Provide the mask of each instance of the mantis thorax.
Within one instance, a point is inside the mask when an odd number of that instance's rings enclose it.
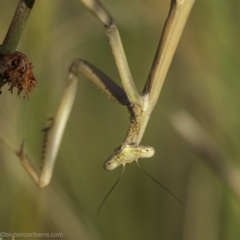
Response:
[[[136,161],[140,158],[149,158],[153,156],[155,152],[154,148],[152,147],[139,145],[135,142],[138,137],[143,111],[143,107],[139,104],[129,104],[128,109],[130,113],[130,125],[126,136],[123,143],[117,148],[115,149],[113,154],[106,160],[104,164],[104,168],[107,170],[112,170],[121,165],[125,165],[127,163],[133,163],[131,162]]]
[[[134,145],[135,139],[138,134],[139,131],[142,114],[143,113],[142,106],[137,104],[129,104],[128,106],[128,110],[130,114],[130,125],[126,136],[124,142],[131,145]]]

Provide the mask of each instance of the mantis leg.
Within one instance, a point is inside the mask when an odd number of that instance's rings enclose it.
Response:
[[[164,27],[160,40],[159,44],[152,66],[150,73],[142,93],[141,96],[143,101],[144,107],[144,111],[142,115],[141,123],[138,136],[136,138],[136,143],[140,143],[144,133],[152,112],[156,104],[158,99],[165,79],[170,65],[179,41],[190,12],[195,0],[172,0],[169,13],[166,21]]]
[[[128,99],[123,89],[114,82],[103,73],[99,70],[87,62],[80,59],[76,59],[72,64],[69,70],[69,72],[66,85],[55,115],[51,120],[52,121],[50,126],[44,130],[46,135],[45,136],[45,142],[43,152],[43,167],[39,175],[31,163],[27,156],[23,152],[23,144],[21,145],[20,150],[16,150],[7,143],[1,136],[1,140],[13,150],[20,159],[22,165],[35,183],[42,188],[46,186],[50,183],[57,155],[60,145],[65,128],[76,96],[78,88],[78,78],[82,76],[86,78],[92,82],[100,88],[108,97],[113,99],[121,104],[126,105],[129,103]]]
[[[128,64],[127,60],[122,44],[119,32],[111,16],[107,10],[103,6],[99,0],[79,0],[86,8],[96,16],[98,20],[104,24],[106,33],[109,39],[109,41],[115,60],[118,70],[122,83],[124,89],[130,102],[134,104],[142,105],[142,100],[137,90],[132,77]]]
[[[126,94],[123,89],[106,75],[94,66],[86,61],[84,60],[78,59],[73,62],[73,63],[71,67],[71,72],[78,76],[83,76],[88,79],[92,82],[105,93],[110,98],[119,103],[123,105],[127,105],[129,104],[129,100]]]
[[[150,115],[157,101],[159,96],[166,76],[174,54],[182,33],[190,12],[195,0],[171,0],[171,4],[169,14],[165,24],[159,44],[153,63],[150,73],[142,94],[143,97],[146,97],[147,101],[147,109],[146,114]]]

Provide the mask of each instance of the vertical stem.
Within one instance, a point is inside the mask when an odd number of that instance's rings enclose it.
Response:
[[[9,28],[7,34],[1,47],[0,52],[2,54],[8,54],[13,53],[16,49],[21,37],[23,31],[25,27],[26,23],[31,11],[34,4],[35,0],[20,0]]]
[[[0,54],[9,54],[14,53],[20,40],[22,34],[29,16],[35,2],[35,0],[20,0],[9,28],[6,36],[1,47],[0,48]],[[3,84],[3,80],[4,81],[3,77],[0,77],[0,88]]]

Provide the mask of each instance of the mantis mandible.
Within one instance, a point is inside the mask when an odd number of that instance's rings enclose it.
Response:
[[[43,167],[39,175],[35,170],[27,156],[23,154],[23,143],[18,151],[11,147],[19,158],[24,168],[36,184],[42,188],[46,186],[50,183],[53,172],[54,166],[61,141],[78,89],[78,79],[84,77],[92,82],[96,85],[110,98],[127,107],[130,114],[130,125],[126,137],[119,147],[115,149],[112,155],[105,161],[104,166],[105,170],[112,170],[121,165],[123,166],[123,172],[127,163],[138,162],[138,158],[149,158],[153,156],[155,152],[153,147],[140,145],[140,143],[152,112],[160,95],[161,89],[175,51],[189,14],[191,10],[194,0],[171,0],[170,9],[149,75],[141,95],[137,91],[128,64],[124,51],[118,30],[110,14],[104,7],[99,0],[79,0],[89,11],[93,13],[98,20],[103,23],[113,54],[121,80],[123,89],[98,69],[86,61],[79,59],[74,60],[70,67],[65,89],[55,115],[51,121],[51,125],[45,129],[45,135],[46,145],[44,146]],[[6,140],[2,139],[5,143],[9,145]],[[117,180],[113,187],[117,184]]]

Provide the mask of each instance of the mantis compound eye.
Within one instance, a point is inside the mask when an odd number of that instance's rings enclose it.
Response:
[[[152,157],[155,153],[155,151],[153,147],[141,146],[139,146],[141,150],[140,154],[140,158],[148,158]]]
[[[114,159],[111,159],[111,157],[105,161],[104,164],[104,169],[109,171],[113,170],[119,166],[121,165]]]

